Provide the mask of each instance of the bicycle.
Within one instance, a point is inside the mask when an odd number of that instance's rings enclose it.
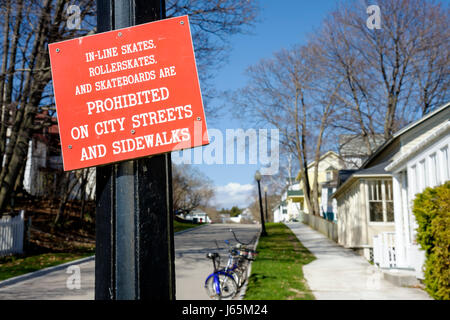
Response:
[[[247,247],[248,245],[253,244],[256,242],[257,236],[255,235],[248,243],[244,243],[238,239],[236,235],[232,229],[229,231],[233,234],[234,238],[238,243],[239,244],[235,246],[239,251],[239,255],[243,256],[246,260],[250,261],[254,261],[258,253],[255,249],[251,249]]]
[[[255,242],[257,237],[256,235],[249,243],[244,243],[239,240],[232,229],[230,230],[238,244],[232,247],[228,240],[225,240],[228,246],[228,260],[226,265],[224,268],[220,268],[220,255],[216,252],[210,252],[205,256],[213,261],[214,272],[208,276],[205,282],[205,288],[209,297],[213,299],[234,298],[247,279],[247,268],[250,261],[255,260],[258,251],[246,247],[248,245]],[[220,251],[221,249],[216,241],[215,241],[217,249]]]
[[[231,246],[230,242],[226,239],[225,241],[229,247],[228,252],[229,252],[227,266],[223,269],[234,276],[234,278],[240,289],[245,282],[246,278],[246,270],[247,266],[245,257],[241,253],[237,248]]]
[[[238,286],[232,274],[224,268],[222,269],[219,268],[220,264],[220,255],[216,252],[210,252],[205,256],[213,261],[214,272],[208,276],[205,282],[205,288],[209,297],[213,299],[219,300],[225,298],[234,298],[238,291]]]

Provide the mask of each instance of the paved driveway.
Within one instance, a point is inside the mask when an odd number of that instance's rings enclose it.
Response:
[[[220,247],[225,248],[225,239],[234,240],[229,230],[231,226],[240,240],[245,242],[249,240],[260,231],[258,225],[239,225],[213,224],[200,227],[190,231],[180,233],[175,236],[176,270],[176,281],[177,299],[182,300],[203,300],[208,298],[203,287],[204,282],[208,274],[212,272],[212,262],[205,257],[207,252],[217,250],[214,240],[218,240]],[[94,287],[95,263],[94,258],[75,265],[79,267],[81,279],[81,289],[68,289],[67,280],[74,273],[67,273],[69,265],[73,265],[73,263],[66,264],[52,269],[48,272],[40,272],[23,276],[12,283],[0,282],[0,300],[32,300],[36,299],[43,300],[89,300],[94,299]],[[226,259],[226,250],[221,250],[222,259]]]

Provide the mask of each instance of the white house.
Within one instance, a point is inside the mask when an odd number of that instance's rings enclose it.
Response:
[[[255,220],[251,211],[249,208],[245,208],[241,214],[240,213],[241,221],[241,222],[248,223],[255,223]]]
[[[211,220],[207,214],[203,211],[199,209],[194,209],[193,211],[185,215],[184,219],[189,220],[200,223],[211,223]]]
[[[384,170],[385,162],[358,170],[346,170],[345,178],[340,177],[339,186],[336,191],[332,196],[337,200],[337,217],[338,243],[345,247],[353,249],[370,259],[370,254],[373,247],[373,237],[384,232],[395,232],[394,219],[392,201],[392,181],[391,174]]]
[[[423,278],[422,269],[425,258],[424,251],[420,250],[419,246],[416,241],[416,230],[417,226],[415,218],[412,212],[412,203],[417,193],[421,193],[425,188],[440,185],[450,179],[449,147],[450,143],[450,103],[425,117],[414,127],[403,135],[403,142],[400,151],[396,153],[391,162],[385,169],[393,173],[393,192],[394,200],[396,268],[414,269],[417,277]],[[425,120],[435,118],[428,126]]]
[[[285,200],[281,200],[273,209],[274,221],[276,223],[283,222],[287,222],[287,211],[286,202]]]
[[[39,130],[33,133],[28,145],[27,159],[26,159],[23,182],[24,189],[30,194],[36,196],[48,196],[59,191],[58,186],[64,174],[59,135],[59,130],[56,117],[51,117],[51,125],[45,126]],[[82,174],[77,174],[73,179],[78,180],[70,195],[69,199],[80,199],[81,194],[80,190],[82,183],[82,175],[87,179],[86,186],[86,198],[93,200],[95,196],[96,171],[95,168],[90,168]],[[37,115],[35,121],[39,123],[49,118],[48,112],[44,112]],[[8,137],[10,134],[10,128],[8,128]]]
[[[361,170],[347,171],[344,181],[340,181],[337,191],[332,195],[338,201],[338,233],[339,243],[345,246],[362,249],[367,258],[372,250],[374,262],[383,268],[410,269],[419,278],[423,277],[422,268],[425,256],[416,241],[416,231],[417,225],[411,208],[416,194],[421,192],[427,187],[439,185],[450,179],[450,166],[448,157],[450,140],[450,102],[441,107],[405,127],[397,132],[371,155],[363,164]]]
[[[297,184],[290,185],[286,191],[283,194],[281,198],[282,208],[282,218],[284,222],[287,222],[295,220],[301,220],[303,207],[302,205],[303,195],[303,191],[301,188],[299,183],[295,183]]]

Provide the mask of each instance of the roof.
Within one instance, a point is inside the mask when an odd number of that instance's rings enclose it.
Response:
[[[450,121],[448,121],[442,126],[441,126],[435,130],[431,131],[427,136],[422,139],[423,140],[406,152],[402,154],[395,160],[385,167],[385,170],[390,171],[396,170],[397,168],[410,158],[417,154],[422,150],[423,150],[430,145],[436,140],[442,136],[448,134],[450,131]]]
[[[396,139],[407,132],[416,127],[428,119],[434,116],[448,108],[450,106],[450,102],[449,102],[429,113],[424,116],[418,120],[411,123],[395,133],[390,139],[386,141],[367,159],[365,161],[362,165],[362,167],[365,167],[372,160],[383,150],[389,145]]]
[[[338,184],[336,180],[330,180],[332,181],[328,181],[321,184],[321,187],[324,188],[333,188],[337,187]]]
[[[354,172],[358,171],[357,169],[354,169],[350,170],[339,170],[338,173],[338,186],[342,185]]]
[[[287,192],[287,196],[290,197],[295,197],[304,196],[303,190],[288,190]]]
[[[320,155],[319,162],[323,160],[325,158],[331,155],[333,155],[338,158],[339,158],[339,156],[336,152],[332,151],[329,151],[327,152],[321,156]],[[315,163],[315,161],[310,162],[307,166],[308,168],[312,167]]]
[[[432,112],[426,115],[420,119],[406,126],[402,129],[398,131],[388,140],[383,143],[362,165],[361,169],[353,172],[349,172],[343,173],[341,181],[341,172],[345,170],[339,171],[339,186],[335,193],[331,196],[334,198],[341,193],[356,179],[364,177],[388,177],[392,176],[390,172],[386,171],[385,168],[392,169],[392,164],[390,159],[368,168],[365,168],[372,160],[386,148],[396,139],[419,125],[428,119],[435,116],[446,109],[450,106],[450,102],[438,108]]]
[[[322,155],[320,156],[319,161],[320,162],[324,159],[328,157],[329,156],[333,155],[337,158],[340,159],[340,157],[336,152],[329,150],[331,151],[328,151]],[[311,161],[307,166],[308,169],[312,167],[315,163],[315,161]],[[299,180],[301,179],[301,171],[300,169],[297,175],[296,179]],[[338,170],[336,169],[331,169],[334,170]],[[329,170],[329,167],[328,169],[325,170]]]
[[[367,175],[376,175],[391,174],[385,170],[385,168],[389,163],[391,161],[385,161],[369,168],[365,168],[360,170],[358,170],[353,174],[356,174],[360,176]]]
[[[350,185],[354,181],[361,178],[380,177],[378,178],[385,177],[392,177],[391,173],[387,172],[384,168],[388,165],[389,161],[386,161],[379,164],[369,168],[357,170],[345,170],[348,171],[353,171],[352,173],[348,172],[347,174],[347,178],[341,183],[336,191],[332,196],[333,198],[342,193],[345,188]]]
[[[369,156],[372,152],[374,150],[381,145],[382,145],[385,140],[383,134],[376,134],[370,137],[369,138],[369,142],[371,150],[368,150],[367,146],[362,135],[361,134],[355,135],[357,134],[343,134],[339,136],[339,151],[341,155],[345,157],[352,156]]]

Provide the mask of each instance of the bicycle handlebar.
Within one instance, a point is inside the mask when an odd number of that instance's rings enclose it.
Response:
[[[256,236],[253,237],[251,241],[250,239],[250,242],[246,243],[241,242],[236,236],[236,235],[233,230],[233,229],[230,228],[230,231],[233,235],[235,240],[242,245],[248,245],[254,243],[256,239]]]

